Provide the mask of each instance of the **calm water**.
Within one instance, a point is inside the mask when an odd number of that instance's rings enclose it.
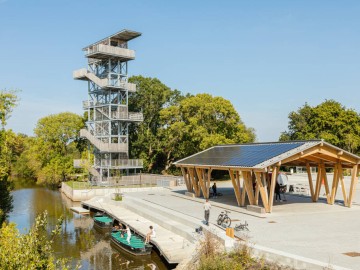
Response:
[[[93,222],[91,217],[87,216],[83,216],[72,212],[69,208],[73,206],[79,206],[79,203],[74,203],[57,190],[51,190],[33,185],[16,185],[13,193],[14,203],[14,208],[9,218],[10,222],[16,223],[19,230],[23,232],[31,227],[37,215],[46,210],[48,213],[48,224],[53,227],[60,216],[64,217],[62,233],[55,242],[54,249],[57,257],[62,257],[71,258],[74,264],[79,263],[83,266],[79,269],[152,269],[168,269],[154,251],[151,256],[141,259],[113,249],[110,245],[109,237],[93,229]]]

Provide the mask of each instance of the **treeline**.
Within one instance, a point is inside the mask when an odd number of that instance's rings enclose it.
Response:
[[[289,119],[288,130],[282,133],[279,139],[280,141],[297,140],[301,140],[322,139],[349,152],[360,155],[360,114],[353,109],[349,109],[338,102],[334,100],[326,100],[322,103],[312,107],[306,103],[296,111],[289,112]]]
[[[129,97],[129,111],[142,112],[144,116],[144,121],[137,124],[131,124],[129,133],[130,149],[130,158],[141,158],[144,162],[144,172],[157,173],[179,173],[172,164],[175,161],[215,145],[253,142],[256,140],[255,131],[244,124],[231,102],[221,97],[214,97],[208,94],[183,94],[178,90],[170,88],[157,79],[134,76],[128,80],[137,84],[137,91]],[[1,114],[2,127],[1,140],[6,142],[1,150],[0,168],[3,175],[11,175],[57,186],[60,182],[76,176],[81,176],[81,171],[73,167],[73,159],[87,159],[89,155],[86,140],[79,138],[79,129],[84,128],[87,117],[68,112],[47,116],[39,120],[34,130],[34,137],[14,133],[10,130],[5,130],[6,119],[11,110],[5,114]],[[327,100],[322,103],[313,107],[307,104],[295,111],[290,112],[288,130],[281,133],[279,140],[298,140],[321,139],[356,154],[360,154],[360,115],[355,110],[347,108],[333,100]],[[8,104],[8,108],[13,108],[17,101],[16,93],[11,93],[13,100]]]

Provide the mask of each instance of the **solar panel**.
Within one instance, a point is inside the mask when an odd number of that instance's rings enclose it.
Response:
[[[290,143],[283,143],[261,144],[250,144],[227,146],[218,146],[210,149],[203,152],[177,162],[177,164],[211,165],[214,166],[229,166],[248,167],[252,167],[258,164],[296,148],[306,143],[307,142],[292,142]]]

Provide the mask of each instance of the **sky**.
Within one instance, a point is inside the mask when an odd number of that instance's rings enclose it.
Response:
[[[314,107],[327,99],[334,99],[346,107],[360,111],[360,1],[295,1],[242,1],[182,0],[177,1],[143,0],[119,1],[68,0],[56,1],[0,0],[0,89],[19,89],[20,103],[14,110],[7,126],[15,131],[31,135],[39,119],[48,115],[68,111],[82,114],[82,101],[87,99],[87,84],[82,81],[73,80],[72,71],[86,66],[86,60],[81,48],[123,29],[128,29],[141,32],[142,36],[129,42],[129,48],[136,50],[136,60],[129,62],[129,75],[139,75],[157,78],[170,87],[190,94],[207,93],[230,100],[246,126],[254,128],[258,142],[277,141],[281,133],[287,129],[289,113],[297,110],[306,103]]]

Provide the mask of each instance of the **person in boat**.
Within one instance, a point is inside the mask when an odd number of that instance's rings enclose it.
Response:
[[[157,237],[156,236],[156,232],[154,228],[152,227],[154,226],[150,226],[149,228],[150,230],[147,234],[145,239],[145,243],[149,243],[151,238]]]
[[[127,239],[126,239],[129,244],[130,244],[131,233],[130,229],[128,225],[126,225],[126,229],[125,230],[127,235]]]

